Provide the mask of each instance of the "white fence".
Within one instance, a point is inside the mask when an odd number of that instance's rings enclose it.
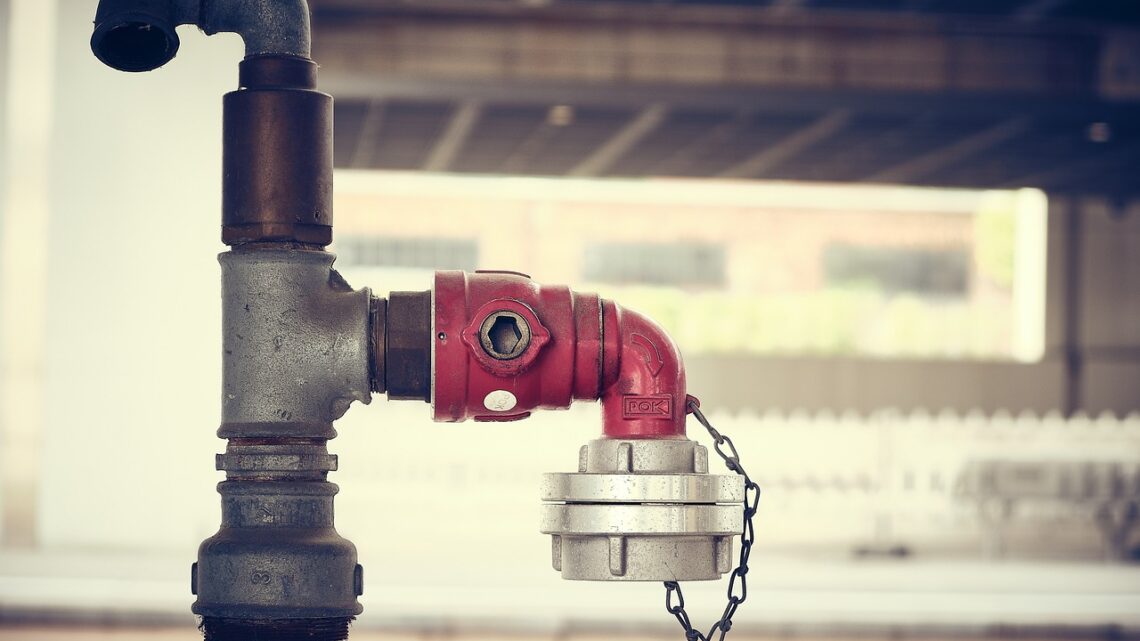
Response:
[[[1105,501],[1093,495],[1049,495],[1049,483],[1060,488],[1050,470],[1075,466],[1111,467],[1133,481],[1129,498],[1118,494],[1113,501],[1135,501],[1140,489],[1140,416],[1063,419],[1059,416],[903,413],[884,411],[869,416],[821,414],[711,415],[714,425],[734,438],[747,468],[763,487],[759,531],[768,550],[785,550],[973,556],[998,554],[1034,558],[1097,558],[1113,554],[1094,517]],[[540,414],[524,422],[502,425],[431,425],[411,417],[394,433],[383,429],[382,464],[362,462],[369,456],[353,447],[350,460],[341,444],[342,470],[335,475],[345,490],[339,513],[354,521],[360,512],[460,514],[483,529],[519,542],[533,534],[537,476],[543,472],[573,470],[578,446],[598,433],[597,410],[588,406],[565,412]],[[1045,470],[1037,475],[1041,489],[1038,497],[1010,497],[1009,520],[997,523],[971,490],[967,470],[980,465],[1007,465],[1012,462]],[[360,425],[341,429],[347,438],[357,438],[356,430],[377,431],[377,426]],[[689,435],[711,446],[710,441],[694,420]]]
[[[736,442],[747,468],[763,487],[759,532],[765,549],[848,552],[860,548],[875,552],[900,545],[917,554],[978,556],[986,550],[986,533],[976,503],[955,490],[970,462],[1012,460],[1064,463],[1113,463],[1128,471],[1140,463],[1140,418],[980,415],[879,412],[871,416],[819,414],[726,415],[712,411],[710,419]],[[342,487],[337,509],[338,527],[353,539],[384,538],[395,524],[403,531],[465,528],[467,540],[486,538],[485,555],[510,554],[537,542],[538,476],[544,472],[574,470],[579,446],[600,432],[598,408],[586,404],[565,412],[544,412],[520,423],[439,425],[429,422],[427,405],[415,403],[376,403],[349,411],[329,449],[340,455],[340,469],[329,477]],[[219,517],[212,457],[224,444],[210,437],[211,425],[177,425],[155,423],[130,442],[131,456],[122,459],[123,440],[92,438],[81,448],[68,438],[45,438],[38,520],[40,540],[48,548],[70,547],[187,550],[216,529]],[[1019,502],[1004,534],[1006,555],[1036,558],[1098,558],[1106,552],[1094,519],[1095,501]],[[707,434],[692,420],[689,435],[709,445]]]
[[[883,412],[871,416],[811,414],[729,415],[713,412],[712,422],[735,440],[747,468],[763,486],[751,588],[764,606],[747,610],[740,623],[855,622],[972,625],[1021,624],[1140,624],[1140,577],[1135,566],[1103,562],[1107,548],[1095,521],[1095,502],[1076,500],[1022,502],[999,533],[1008,561],[987,560],[987,529],[960,480],[971,461],[1032,461],[1063,465],[1105,463],[1125,469],[1140,462],[1140,419],[932,415]],[[330,448],[340,456],[337,527],[358,546],[367,587],[363,598],[372,620],[390,622],[400,615],[413,625],[439,620],[443,601],[447,617],[558,626],[570,621],[661,623],[660,585],[609,585],[562,581],[550,567],[550,540],[537,532],[539,474],[576,469],[578,447],[601,431],[598,409],[587,405],[564,412],[547,412],[517,423],[431,424],[426,404],[376,403],[350,410]],[[130,440],[99,437],[112,426],[45,435],[39,508],[40,551],[25,559],[0,554],[0,606],[70,607],[81,601],[93,607],[147,609],[182,614],[188,601],[188,569],[198,543],[216,530],[219,518],[212,454],[224,445],[209,436],[211,428],[183,415],[152,423],[141,417],[117,429],[130,431]],[[704,620],[719,611],[724,584],[710,581],[685,588]],[[894,550],[912,553],[908,561],[855,559],[852,552],[877,553]],[[689,434],[709,446],[708,438],[693,421]]]
[[[1061,558],[1124,554],[1119,540],[1114,548],[1102,536],[1095,516],[1107,506],[1119,512],[1140,501],[1140,416],[1112,417],[1009,415],[902,413],[884,411],[865,417],[804,414],[718,417],[720,427],[737,437],[766,492],[767,540],[771,543],[836,545],[869,552],[964,553],[1009,554]],[[1007,519],[995,519],[994,501]],[[1108,475],[1113,483],[1096,483]]]

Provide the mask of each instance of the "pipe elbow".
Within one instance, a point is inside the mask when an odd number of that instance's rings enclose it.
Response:
[[[246,57],[262,55],[286,55],[309,58],[311,54],[311,33],[309,8],[306,0],[204,0],[197,25],[208,35],[224,32],[237,33],[244,41]]]
[[[97,6],[90,46],[95,56],[106,65],[121,71],[132,72],[150,71],[166,64],[176,55],[180,42],[175,27],[188,21],[194,22],[197,15],[196,9],[188,16],[188,2],[176,2],[172,0],[101,0]]]
[[[674,341],[658,324],[640,313],[625,309],[607,299],[603,303],[604,327],[617,329],[606,332],[603,362],[603,388],[600,395],[603,411],[604,434],[610,438],[683,438],[685,434],[686,398],[686,378],[682,358]]]
[[[676,345],[661,327],[646,317],[593,294],[574,292],[563,286],[539,285],[523,275],[498,272],[471,273],[437,272],[431,296],[431,323],[426,344],[431,344],[431,400],[436,421],[501,421],[523,419],[534,409],[567,407],[575,400],[601,400],[605,435],[614,438],[683,438],[685,433],[686,398],[684,366]],[[398,324],[391,319],[387,322],[389,335]]]
[[[311,51],[311,34],[309,8],[306,0],[99,0],[90,47],[98,59],[110,67],[126,72],[145,72],[162,66],[175,57],[180,43],[175,27],[185,24],[194,24],[208,35],[224,32],[237,33],[245,43],[246,57],[265,55],[281,55],[309,58]]]

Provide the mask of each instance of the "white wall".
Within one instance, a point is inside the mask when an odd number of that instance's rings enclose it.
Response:
[[[212,436],[218,423],[220,378],[219,279],[215,254],[224,248],[219,241],[220,215],[221,94],[235,87],[242,44],[235,36],[206,37],[191,28],[181,27],[182,46],[177,58],[162,69],[148,74],[124,74],[101,65],[88,50],[94,2],[63,0],[60,4],[52,171],[44,398],[38,537],[41,546],[102,544],[110,539],[128,547],[154,545],[193,546],[217,526],[194,519],[215,509],[213,455],[222,444]]]
[[[55,24],[55,2],[16,1],[9,3],[6,23],[9,53],[5,61],[7,86],[4,149],[3,217],[0,221],[0,476],[4,494],[4,522],[13,526],[0,530],[0,539],[7,544],[30,546],[34,541],[33,521],[40,436],[44,417],[41,407],[46,304],[46,247],[48,242],[50,137],[53,124],[51,104],[54,62],[54,41],[50,36]]]
[[[0,220],[5,215],[6,209],[8,146],[8,125],[7,121],[8,107],[8,68],[11,62],[11,53],[9,49],[9,43],[10,39],[9,28],[0,27]],[[0,25],[10,25],[10,0],[0,0]]]
[[[1114,204],[1102,199],[1089,199],[1079,204],[1083,217],[1083,232],[1079,252],[1080,260],[1078,344],[1084,363],[1080,379],[1080,396],[1083,407],[1123,412],[1140,408],[1140,202],[1127,205]]]
[[[8,144],[8,67],[11,63],[11,53],[9,47],[9,29],[0,27],[0,247],[4,246],[7,209],[8,157],[9,153]],[[3,525],[7,511],[4,488],[0,485],[0,543],[7,538]],[[9,0],[0,0],[0,25],[10,24]],[[6,433],[2,420],[0,420],[0,442],[6,441]],[[6,466],[0,462],[0,480],[6,477]],[[0,348],[0,363],[5,359],[3,348]],[[7,377],[0,376],[0,381]]]

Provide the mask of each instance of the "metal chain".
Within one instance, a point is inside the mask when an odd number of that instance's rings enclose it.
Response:
[[[728,602],[719,620],[704,634],[693,628],[687,613],[680,584],[675,581],[665,582],[666,594],[665,603],[667,611],[675,617],[683,629],[687,641],[711,641],[718,632],[717,641],[723,641],[732,626],[732,619],[739,607],[747,599],[747,578],[749,557],[755,538],[753,519],[758,507],[760,488],[747,474],[739,459],[739,455],[731,439],[714,428],[700,410],[698,401],[690,396],[687,401],[687,408],[706,429],[715,442],[714,449],[724,461],[727,468],[743,477],[745,482],[745,490],[743,502],[744,518],[740,538],[741,546],[738,566],[732,571],[728,584],[727,592]]]

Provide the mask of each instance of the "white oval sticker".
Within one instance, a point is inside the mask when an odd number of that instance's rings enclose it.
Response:
[[[489,410],[499,412],[508,411],[514,408],[517,404],[517,400],[514,394],[505,390],[496,390],[487,394],[484,400],[484,406]]]

